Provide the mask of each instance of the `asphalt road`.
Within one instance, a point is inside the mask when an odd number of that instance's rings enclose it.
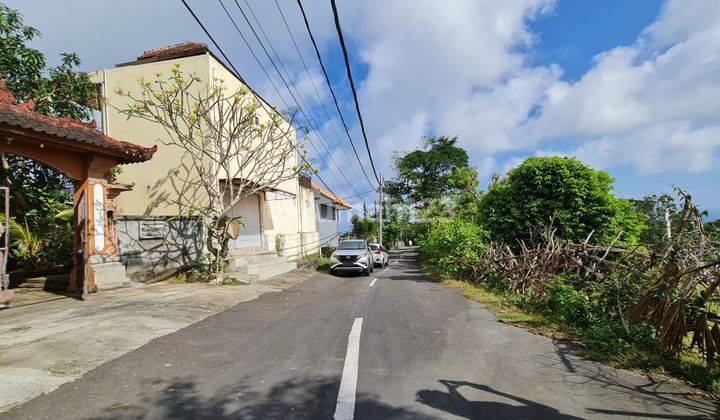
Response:
[[[393,255],[388,271],[377,270],[369,277],[332,277],[321,274],[282,292],[266,294],[254,301],[245,302],[146,345],[3,415],[10,418],[330,418],[338,411],[339,418],[352,412],[357,419],[403,418],[617,418],[634,416],[656,418],[718,418],[720,412],[713,402],[691,399],[673,384],[579,359],[569,350],[551,340],[502,323],[478,304],[461,297],[458,291],[424,280],[414,252]]]

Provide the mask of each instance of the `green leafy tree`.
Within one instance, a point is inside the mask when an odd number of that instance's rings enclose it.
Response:
[[[92,105],[96,98],[96,87],[90,80],[87,74],[77,71],[80,61],[74,53],[63,53],[60,66],[49,67],[44,56],[40,51],[29,47],[28,43],[40,35],[38,30],[24,24],[20,13],[0,3],[0,76],[18,101],[22,102],[33,100],[36,112],[52,116],[88,120],[92,114]],[[35,250],[38,257],[32,264],[34,268],[69,264],[69,254],[72,232],[69,222],[54,219],[55,214],[69,207],[66,187],[70,180],[53,168],[20,156],[0,154],[0,184],[10,187],[11,201],[11,215],[24,215],[21,225],[39,238],[37,243],[54,245]],[[9,263],[25,264],[18,259]]]
[[[709,222],[705,224],[705,228],[709,237],[714,240],[720,242],[720,219],[716,219],[716,220]]]
[[[384,217],[383,230],[383,239],[384,243],[390,246],[398,242],[405,242],[409,240],[415,240],[413,225],[410,221],[410,214],[405,206],[399,205],[389,206]]]
[[[8,87],[18,101],[32,100],[35,104],[35,111],[43,114],[78,119],[89,119],[91,115],[91,106],[96,99],[96,87],[90,80],[87,74],[77,71],[80,61],[75,53],[62,53],[61,65],[54,67],[48,67],[45,56],[39,51],[26,45],[41,34],[38,30],[23,23],[22,14],[0,3],[0,75],[6,82]]]
[[[373,241],[376,235],[377,231],[377,225],[375,221],[371,219],[367,219],[356,216],[358,215],[353,215],[351,219],[352,227],[350,233],[350,237],[357,239],[363,239],[369,242]]]
[[[8,88],[19,102],[32,100],[35,105],[35,112],[51,116],[87,120],[92,116],[92,105],[97,98],[95,85],[91,82],[87,74],[77,71],[80,60],[74,53],[63,53],[61,64],[55,67],[49,67],[43,53],[26,45],[41,34],[38,30],[24,24],[20,13],[0,3],[0,78],[4,79]],[[62,174],[47,166],[19,156],[4,155],[1,176],[3,184],[11,186],[16,213],[23,213],[29,209],[29,200],[25,195],[27,187],[46,188],[55,191],[62,191],[69,180]]]
[[[448,180],[449,186],[453,188],[452,199],[454,203],[454,217],[460,218],[475,222],[478,220],[478,206],[482,195],[480,191],[477,170],[471,167],[459,167],[454,170]]]
[[[393,157],[397,176],[394,180],[387,182],[386,192],[395,198],[417,202],[448,197],[454,187],[448,182],[457,168],[468,168],[468,156],[466,151],[456,145],[457,137],[451,138],[443,136],[423,138],[421,149],[413,151],[401,156],[397,155]]]
[[[519,240],[530,240],[530,226],[537,228],[552,224],[560,237],[572,241],[583,241],[592,231],[594,242],[605,243],[611,241],[618,232],[623,231],[621,239],[626,243],[635,243],[644,228],[643,216],[635,211],[629,201],[617,198],[611,194],[613,179],[607,172],[595,170],[586,166],[576,159],[560,157],[534,157],[528,159],[515,169],[511,170],[505,178],[492,184],[486,194],[480,199],[478,207],[480,222],[490,231],[492,239],[514,245]]]

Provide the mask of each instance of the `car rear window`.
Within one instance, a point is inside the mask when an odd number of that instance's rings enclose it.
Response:
[[[381,248],[377,245],[375,245],[371,244],[370,247],[373,251],[380,249]]]

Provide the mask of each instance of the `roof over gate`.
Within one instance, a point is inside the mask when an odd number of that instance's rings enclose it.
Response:
[[[139,163],[151,159],[158,145],[148,148],[131,143],[118,140],[105,135],[96,129],[95,121],[88,123],[68,118],[55,118],[34,112],[34,104],[32,100],[21,104],[17,103],[14,96],[8,89],[4,80],[0,79],[0,123],[20,135],[27,137],[40,137],[61,142],[69,146],[73,146],[85,149],[89,148],[98,153],[115,157],[119,163]]]

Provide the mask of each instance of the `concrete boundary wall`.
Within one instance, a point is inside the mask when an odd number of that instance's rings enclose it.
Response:
[[[116,228],[120,250],[120,260],[126,267],[126,272],[128,279],[134,282],[151,282],[163,280],[175,275],[179,269],[197,264],[202,258],[204,247],[205,233],[201,219],[194,217],[138,216],[119,216],[116,220]]]

